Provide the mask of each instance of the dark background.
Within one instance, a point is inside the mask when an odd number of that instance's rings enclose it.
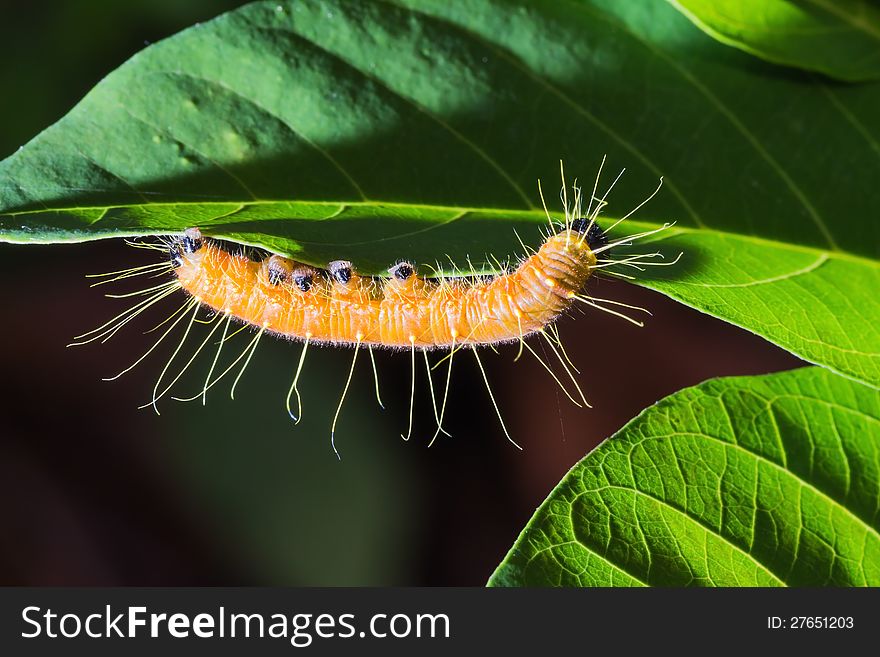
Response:
[[[381,353],[378,362],[387,411],[376,408],[368,359],[362,358],[336,434],[343,460],[338,462],[329,445],[330,423],[352,352],[313,349],[303,375],[305,419],[295,428],[282,407],[301,347],[269,338],[263,341],[232,402],[227,381],[211,391],[208,406],[163,400],[161,417],[136,407],[149,399],[154,382],[172,348],[170,343],[118,382],[102,382],[144,353],[157,334],[141,334],[183,302],[179,295],[148,319],[133,322],[109,343],[66,349],[73,336],[99,325],[127,306],[123,301],[104,298],[83,276],[149,262],[157,255],[110,241],[76,245],[26,246],[0,245],[0,529],[0,584],[205,585],[482,585],[551,488],[588,450],[650,404],[675,391],[714,376],[764,373],[797,366],[800,361],[758,338],[643,289],[611,281],[598,281],[598,295],[650,308],[654,315],[643,330],[597,312],[577,313],[559,323],[569,354],[582,370],[579,380],[594,409],[572,408],[538,364],[526,356],[514,365],[515,347],[485,353],[484,362],[509,428],[525,451],[516,450],[503,436],[472,358],[456,361],[447,426],[453,435],[427,449],[433,423],[423,370],[418,371],[416,430],[408,443],[399,438],[407,423],[410,354]],[[216,0],[0,2],[0,156],[6,156],[60,117],[100,79],[145,45],[241,3]],[[211,358],[206,355],[194,364],[195,378],[181,381],[178,394],[196,393]]]

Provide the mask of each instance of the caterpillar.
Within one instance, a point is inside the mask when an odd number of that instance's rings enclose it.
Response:
[[[149,350],[112,380],[131,370],[153,352],[178,325],[185,324],[184,334],[156,382],[150,404],[158,412],[157,402],[169,391],[222,326],[221,336],[201,393],[176,400],[205,402],[207,391],[243,361],[231,388],[231,397],[262,336],[267,333],[304,343],[286,402],[287,412],[298,423],[302,410],[298,384],[309,344],[354,347],[354,356],[331,427],[331,444],[336,454],[335,428],[362,347],[370,351],[378,403],[382,406],[373,347],[410,351],[412,367],[409,424],[404,440],[412,436],[416,351],[424,353],[437,427],[431,443],[442,433],[454,355],[463,348],[473,352],[505,436],[512,442],[479,357],[479,348],[507,342],[519,341],[518,360],[524,348],[537,358],[575,405],[589,406],[553,324],[575,301],[611,313],[641,326],[642,322],[603,304],[648,312],[642,308],[584,294],[585,283],[594,273],[613,265],[631,266],[675,264],[654,261],[661,253],[643,253],[614,258],[610,250],[660,232],[671,224],[611,241],[607,233],[654,197],[662,184],[638,206],[604,231],[596,220],[621,172],[601,198],[596,196],[601,167],[585,210],[581,188],[573,184],[573,203],[569,203],[561,162],[563,221],[555,221],[548,210],[539,181],[538,189],[550,228],[538,250],[528,250],[516,268],[491,277],[420,277],[415,263],[401,260],[389,268],[387,277],[360,276],[352,262],[335,260],[320,268],[273,253],[257,259],[243,249],[234,249],[192,227],[154,243],[132,243],[139,247],[159,250],[168,255],[166,261],[102,275],[98,285],[138,276],[171,274],[170,281],[119,297],[142,296],[147,297],[102,326],[76,338],[74,345],[108,339],[149,307],[181,289],[188,294],[187,301],[165,322],[169,325]],[[202,308],[211,312],[211,330],[179,372],[162,386]],[[214,377],[223,345],[229,339],[232,320],[257,330],[245,349],[224,371]],[[428,351],[448,349],[445,390],[439,408],[434,392]],[[571,394],[553,369],[525,341],[534,334],[542,336],[578,393]],[[294,396],[298,405],[295,413],[291,407]]]

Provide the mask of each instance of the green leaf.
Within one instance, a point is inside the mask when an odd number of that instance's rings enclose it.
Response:
[[[880,76],[880,7],[868,0],[668,0],[697,25],[718,40],[773,62],[819,72],[846,81],[877,80]]]
[[[880,586],[880,393],[817,368],[805,368],[774,375],[717,379],[674,394],[647,409],[575,466],[542,504],[490,580],[489,585],[590,586],[594,585],[837,586]]]
[[[874,291],[880,283],[880,224],[873,219],[880,197],[880,84],[840,87],[788,75],[708,38],[671,6],[649,0],[549,3],[427,0],[358,2],[310,1],[255,3],[151,46],[104,79],[69,114],[0,164],[0,240],[63,241],[174,232],[196,224],[208,234],[259,245],[319,266],[334,258],[350,258],[363,273],[380,273],[401,257],[427,264],[452,260],[464,271],[493,266],[491,258],[522,255],[517,235],[533,246],[545,221],[534,185],[542,177],[553,212],[559,159],[564,158],[569,176],[591,181],[603,153],[609,154],[603,188],[622,165],[629,168],[609,198],[608,216],[622,216],[646,198],[662,174],[666,186],[639,212],[632,230],[677,221],[661,244],[668,257],[684,251],[680,264],[638,281],[713,315],[745,327],[811,361],[875,386],[880,385],[880,314]]]

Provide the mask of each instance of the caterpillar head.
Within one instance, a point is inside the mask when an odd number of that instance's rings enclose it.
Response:
[[[584,236],[584,239],[592,252],[597,249],[608,245],[608,238],[606,234],[598,224],[586,217],[582,217],[572,221],[571,230]]]
[[[169,255],[172,262],[175,266],[179,266],[183,264],[183,255],[192,255],[201,249],[204,244],[204,240],[200,231],[198,228],[187,228],[179,239],[173,240],[169,247]]]

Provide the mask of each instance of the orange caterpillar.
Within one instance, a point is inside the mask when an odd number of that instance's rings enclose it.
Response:
[[[244,363],[232,386],[232,395],[264,332],[305,342],[287,400],[288,413],[298,422],[301,410],[297,385],[308,345],[312,342],[355,347],[352,365],[331,428],[331,441],[335,448],[335,427],[361,346],[368,347],[375,372],[372,347],[405,348],[412,353],[413,381],[411,388],[408,438],[411,433],[416,349],[422,350],[431,380],[427,350],[449,348],[445,393],[439,414],[431,382],[431,391],[437,428],[434,438],[441,433],[454,353],[462,347],[472,348],[500,422],[509,439],[476,347],[517,340],[538,358],[524,339],[534,333],[542,334],[577,389],[580,401],[570,394],[547,363],[540,361],[575,404],[589,406],[575,380],[557,334],[544,330],[576,300],[642,324],[598,302],[633,308],[617,302],[582,295],[586,280],[598,269],[614,264],[637,266],[661,254],[639,254],[615,260],[602,254],[617,246],[657,232],[665,227],[610,242],[595,220],[606,200],[595,198],[595,185],[586,212],[582,212],[581,189],[574,187],[574,204],[569,206],[563,181],[564,224],[557,226],[544,208],[553,229],[538,250],[525,258],[514,271],[485,280],[469,278],[419,278],[414,264],[402,262],[390,267],[388,278],[360,277],[348,261],[332,261],[323,270],[273,254],[260,261],[226,250],[221,243],[205,238],[197,227],[158,244],[139,245],[168,251],[171,261],[111,274],[103,283],[173,269],[175,280],[144,291],[148,298],[98,329],[79,337],[85,342],[109,338],[127,322],[178,288],[191,295],[159,340],[123,374],[152,352],[176,326],[189,317],[183,338],[160,375],[153,392],[152,407],[171,388],[222,324],[221,349],[226,339],[231,318],[259,329],[241,355],[218,377],[211,379],[221,351],[217,350],[202,392],[189,400],[201,397],[244,358]],[[180,372],[161,390],[163,379],[182,347],[202,306],[213,310],[213,328]],[[296,414],[291,409],[291,398],[295,394],[299,405]],[[623,221],[657,193],[652,195],[618,222]]]
[[[203,238],[198,228],[187,229],[173,257],[180,286],[204,305],[281,336],[344,345],[362,344],[382,347],[431,348],[476,344],[490,344],[514,340],[544,328],[568,307],[587,280],[598,261],[594,250],[605,243],[601,231],[580,232],[568,229],[552,236],[514,271],[481,284],[467,284],[461,279],[427,280],[416,275],[414,265],[402,262],[389,269],[389,279],[364,278],[354,273],[351,262],[333,261],[324,271],[275,255],[259,263],[231,253]]]

